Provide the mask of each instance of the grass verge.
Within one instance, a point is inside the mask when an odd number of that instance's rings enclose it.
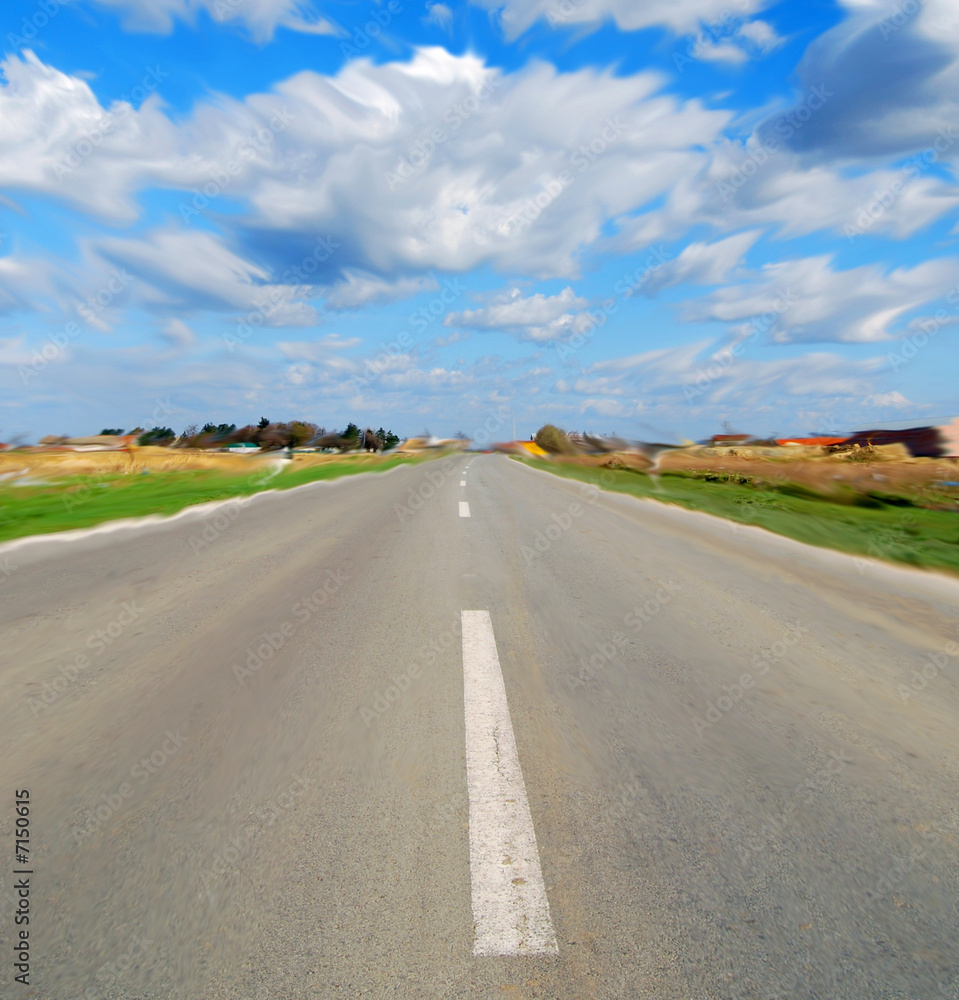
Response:
[[[816,546],[959,575],[959,513],[951,510],[930,510],[915,503],[907,495],[846,493],[833,497],[822,496],[802,486],[785,482],[770,486],[752,485],[741,476],[715,476],[711,481],[701,476],[667,472],[656,479],[631,469],[592,468],[551,461],[523,459],[526,465],[607,489],[698,510],[744,524],[756,526]]]
[[[287,489],[313,482],[373,471],[384,471],[401,464],[429,461],[428,457],[400,457],[372,462],[341,461],[281,470],[274,475],[264,466],[242,477],[213,470],[194,470],[76,476],[59,483],[16,486],[4,485],[0,490],[0,542],[22,537],[93,526],[107,521],[155,514],[170,515],[195,504],[247,496],[270,489]]]

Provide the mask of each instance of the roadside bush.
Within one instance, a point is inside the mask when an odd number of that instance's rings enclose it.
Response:
[[[562,429],[551,424],[546,424],[538,430],[535,437],[535,443],[544,450],[552,454],[573,454],[574,449],[566,434]]]

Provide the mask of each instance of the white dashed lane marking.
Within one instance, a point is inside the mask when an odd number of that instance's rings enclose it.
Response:
[[[462,625],[467,776],[469,797],[470,861],[475,956],[520,956],[558,953],[540,861],[489,611],[463,610]]]
[[[459,504],[459,517],[470,517],[470,511],[468,502],[460,501]]]

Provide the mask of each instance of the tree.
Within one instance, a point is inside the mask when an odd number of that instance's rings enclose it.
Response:
[[[270,422],[268,418],[264,417],[261,417],[257,425],[257,430],[264,430],[270,426]]]
[[[316,446],[324,449],[339,448],[342,446],[342,438],[340,434],[335,432],[324,433],[319,436],[315,442]]]
[[[360,443],[360,431],[356,423],[350,422],[341,435],[341,447],[345,449],[354,449],[358,447]]]
[[[291,447],[302,447],[313,441],[318,435],[320,429],[316,424],[298,420],[289,423],[286,427],[289,438],[289,443]]]
[[[141,446],[150,445],[158,445],[163,446],[171,444],[175,438],[175,434],[173,430],[167,427],[161,427],[155,426],[154,428],[141,434],[137,440],[137,444]]]
[[[115,429],[105,428],[100,431],[100,436],[118,436],[124,433],[123,429]]]
[[[207,422],[201,430],[201,434],[212,434],[215,441],[224,438],[233,433],[236,429],[236,425],[232,423],[230,424],[222,423],[217,425]]]
[[[401,442],[401,438],[391,431],[386,431],[381,427],[376,433],[377,438],[380,439],[382,450],[389,450],[395,447]]]
[[[571,454],[574,449],[567,435],[562,429],[551,424],[546,424],[538,430],[535,437],[535,441],[543,450],[553,454]]]

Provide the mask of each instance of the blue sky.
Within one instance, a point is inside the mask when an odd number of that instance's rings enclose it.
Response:
[[[406,432],[474,433],[485,424],[526,436],[547,420],[572,429],[660,440],[698,438],[728,426],[761,434],[835,431],[896,421],[937,422],[956,413],[959,194],[954,167],[959,151],[959,11],[952,0],[474,0],[460,3],[297,0],[11,0],[0,13],[3,59],[0,83],[0,440],[122,427],[302,418],[336,429],[351,420]]]

